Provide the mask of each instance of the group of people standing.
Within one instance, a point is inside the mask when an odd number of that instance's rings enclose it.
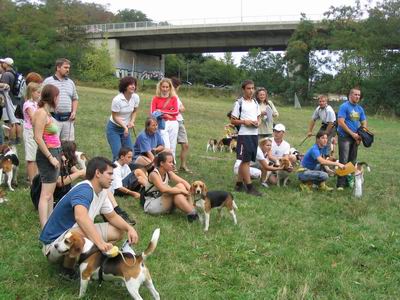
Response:
[[[299,156],[291,152],[290,144],[283,139],[286,129],[283,124],[273,124],[273,117],[278,115],[276,109],[270,100],[267,105],[259,100],[265,97],[266,91],[263,87],[254,92],[254,82],[247,80],[242,83],[242,96],[235,103],[230,116],[232,125],[239,127],[237,141],[237,159],[233,170],[237,176],[235,190],[257,196],[262,196],[261,192],[256,189],[252,183],[252,178],[261,178],[261,185],[268,187],[268,184],[277,184],[277,176],[273,173],[283,169],[278,162],[281,158],[287,158],[291,164],[299,160]],[[337,118],[325,95],[319,96],[319,105],[314,112],[308,128],[307,137],[313,136],[312,132],[317,120],[321,119],[322,125],[316,136],[316,142],[305,154],[300,163],[302,167],[297,170],[297,176],[300,181],[300,188],[310,192],[314,184],[321,190],[328,191],[334,190],[325,184],[328,179],[328,174],[322,166],[331,166],[344,169],[347,162],[355,163],[357,158],[357,150],[361,140],[357,132],[360,127],[367,127],[366,116],[364,110],[359,104],[361,97],[361,92],[359,88],[352,88],[349,94],[349,100],[340,106]],[[341,191],[346,187],[351,185],[351,176],[338,176],[337,183],[337,190]],[[331,151],[336,145],[336,131],[338,136],[339,152],[339,161],[330,158]],[[292,172],[294,168],[286,168],[285,172]]]

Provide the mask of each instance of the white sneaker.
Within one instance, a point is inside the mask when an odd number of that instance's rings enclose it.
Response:
[[[269,188],[269,186],[266,182],[262,182],[261,185],[266,188]]]

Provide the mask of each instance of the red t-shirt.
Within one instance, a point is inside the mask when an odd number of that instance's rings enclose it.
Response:
[[[175,96],[166,98],[162,97],[158,97],[156,96],[152,98],[151,107],[151,113],[152,113],[157,110],[161,111],[163,114],[163,119],[167,121],[170,120],[176,120],[177,116],[179,112],[177,97]],[[165,104],[169,99],[169,101],[166,106]]]

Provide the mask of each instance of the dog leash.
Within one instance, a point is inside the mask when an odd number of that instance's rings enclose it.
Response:
[[[314,136],[314,134],[310,136],[306,136],[298,146],[299,147],[304,144],[304,143],[309,137]]]

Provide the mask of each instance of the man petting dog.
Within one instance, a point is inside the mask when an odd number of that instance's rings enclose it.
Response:
[[[130,244],[138,242],[138,235],[134,228],[130,225],[114,211],[110,198],[112,196],[108,189],[111,185],[113,176],[113,168],[116,166],[109,160],[102,157],[95,157],[89,161],[86,172],[86,180],[78,184],[69,191],[57,204],[44,227],[40,235],[39,239],[43,244],[43,253],[47,257],[48,261],[54,263],[63,261],[63,253],[60,253],[55,246],[71,229],[83,235],[93,242],[99,250],[105,253],[113,247],[113,243],[123,238],[123,231],[127,233],[128,240]],[[63,272],[68,278],[73,278],[75,274],[70,265],[68,269],[65,260]],[[94,223],[94,218],[101,213],[109,222],[99,223]]]
[[[240,126],[238,134],[236,151],[237,159],[241,161],[238,172],[238,178],[236,183],[235,190],[240,192],[244,191],[251,195],[258,196],[262,196],[262,194],[252,185],[250,173],[250,162],[256,160],[257,149],[258,145],[258,127],[260,123],[260,119],[261,113],[260,108],[257,102],[253,97],[254,91],[254,82],[251,80],[245,80],[242,84],[242,88],[243,96],[236,101],[231,116],[231,123],[236,126]]]
[[[328,187],[325,183],[329,177],[327,173],[321,170],[321,165],[325,165],[336,166],[342,169],[344,168],[344,165],[338,162],[329,160],[324,158],[328,151],[327,145],[328,141],[328,134],[324,131],[319,131],[316,136],[316,142],[306,153],[301,163],[301,167],[298,171],[298,179],[301,181],[300,186],[300,190],[310,192],[312,189],[312,185],[315,184],[319,186],[319,190],[326,191],[332,191],[334,188]]]

